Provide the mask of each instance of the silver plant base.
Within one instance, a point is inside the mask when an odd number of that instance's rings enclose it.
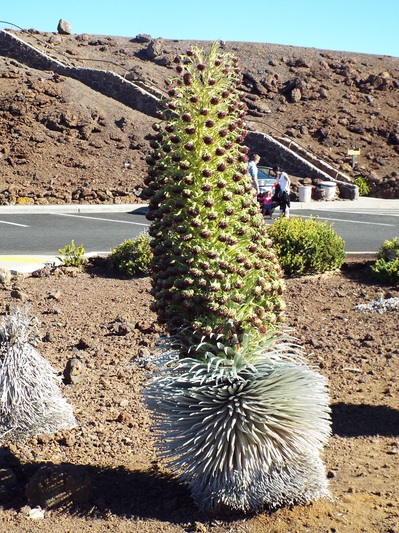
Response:
[[[47,360],[40,355],[33,344],[35,340],[35,329],[34,320],[28,317],[26,310],[17,309],[4,317],[0,326],[0,442],[9,441],[42,433],[52,433],[65,429],[71,429],[77,425],[72,406],[62,397],[55,372]]]
[[[314,370],[296,358],[292,361],[279,359],[273,360],[266,354],[237,370],[233,365],[222,369],[222,361],[215,367],[210,363],[184,359],[165,367],[144,392],[144,396],[152,415],[160,452],[166,459],[170,468],[189,486],[194,501],[201,510],[215,510],[223,507],[244,512],[256,512],[264,508],[274,508],[295,503],[301,504],[329,496],[327,481],[320,453],[330,434],[329,401],[325,379]]]

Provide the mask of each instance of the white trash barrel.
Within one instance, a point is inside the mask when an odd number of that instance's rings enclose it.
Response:
[[[299,186],[298,190],[299,194],[299,201],[302,202],[311,202],[312,186]]]
[[[335,182],[325,181],[327,182],[322,182],[319,184],[321,188],[321,189],[325,191],[325,200],[331,200],[334,198],[336,191],[336,184]]]

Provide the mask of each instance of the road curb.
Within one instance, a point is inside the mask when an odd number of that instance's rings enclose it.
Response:
[[[25,214],[65,213],[69,213],[112,212],[125,212],[148,208],[148,204],[144,203],[135,203],[133,204],[78,204],[34,205],[10,205],[0,206],[0,216],[3,214]],[[357,209],[369,209],[373,211],[381,209],[389,209],[399,210],[399,199],[393,199],[387,200],[379,198],[364,197],[360,197],[356,200],[339,200],[300,202],[291,202],[291,211],[306,209],[319,210],[334,210],[341,211]]]
[[[0,206],[0,216],[3,214],[27,214],[64,213],[79,213],[102,212],[106,211],[111,212],[121,212],[134,211],[141,208],[147,208],[149,204],[70,204],[60,205],[25,205],[24,206],[16,205]]]

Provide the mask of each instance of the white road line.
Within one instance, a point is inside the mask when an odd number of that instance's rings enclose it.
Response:
[[[374,210],[353,210],[339,209],[340,208],[332,210],[329,212],[333,211],[337,213],[346,213],[349,215],[354,214],[372,216],[386,216],[397,217],[399,216],[399,212],[398,211],[386,210],[372,211]],[[317,212],[321,213],[324,211],[320,210],[317,210]],[[295,209],[291,209],[292,212]],[[299,210],[295,211],[299,213]],[[316,213],[316,210],[312,211]]]
[[[24,227],[30,227],[27,225],[21,224],[9,222],[8,221],[4,221],[0,220],[0,224],[6,224],[15,226]]]
[[[353,223],[355,224],[376,225],[381,226],[396,227],[396,225],[395,224],[391,224],[372,222],[361,221],[348,219],[340,219],[336,218],[324,217],[318,215],[317,218],[325,220],[343,222]],[[316,218],[315,216],[302,216],[302,218]]]
[[[79,215],[62,213],[49,213],[52,215],[59,216],[63,216],[77,218],[90,219],[94,220],[110,222],[114,222],[124,224],[137,225],[144,226],[148,227],[151,224],[147,223],[147,224],[135,222],[119,220],[104,218],[88,216]]]

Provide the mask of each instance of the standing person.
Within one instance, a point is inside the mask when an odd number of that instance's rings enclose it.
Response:
[[[260,160],[260,156],[257,154],[252,154],[249,164],[248,169],[249,173],[251,176],[253,185],[258,194],[260,193],[258,181],[258,170],[257,166]]]
[[[272,169],[276,172],[280,189],[280,210],[282,211],[282,215],[289,219],[290,201],[290,181],[288,175],[282,171],[281,167],[276,166]]]

